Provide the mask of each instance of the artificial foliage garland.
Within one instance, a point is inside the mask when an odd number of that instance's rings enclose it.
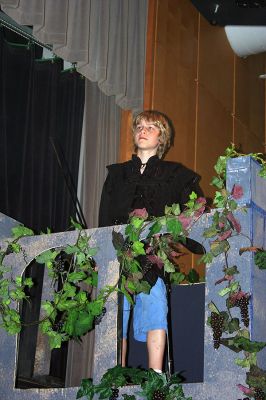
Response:
[[[77,399],[85,397],[89,400],[93,399],[94,395],[98,395],[100,400],[109,399],[115,400],[119,395],[119,389],[129,384],[134,385],[139,385],[140,388],[136,394],[148,400],[192,400],[192,397],[185,397],[181,384],[182,380],[179,374],[174,374],[168,378],[166,374],[160,374],[152,370],[143,370],[139,368],[129,368],[118,365],[108,370],[103,376],[99,384],[94,385],[91,379],[83,379],[77,394]],[[123,400],[136,400],[135,395],[122,394]]]
[[[151,262],[170,274],[172,283],[179,283],[186,280],[193,282],[193,271],[187,277],[178,269],[173,259],[178,258],[182,255],[172,247],[174,242],[184,242],[192,225],[203,214],[206,203],[204,198],[199,199],[192,193],[184,211],[180,210],[179,205],[175,204],[165,209],[165,216],[149,220],[146,210],[137,210],[131,214],[124,236],[113,231],[113,241],[121,267],[120,278],[116,285],[103,288],[94,299],[91,295],[91,289],[97,286],[97,268],[92,260],[97,250],[89,245],[89,238],[79,225],[72,221],[72,225],[80,231],[76,244],[59,250],[50,250],[40,255],[36,260],[41,263],[45,263],[55,284],[54,298],[42,304],[46,314],[40,323],[43,332],[49,336],[51,348],[60,347],[62,342],[74,338],[79,339],[82,335],[91,330],[104,313],[104,306],[111,293],[121,290],[133,304],[133,294],[150,291],[150,286],[145,280],[139,260],[140,255],[150,257]],[[241,233],[241,228],[233,213],[237,207],[236,201],[243,193],[241,186],[235,185],[231,193],[225,190],[226,163],[229,158],[241,156],[233,145],[226,149],[225,155],[220,157],[215,166],[217,175],[211,182],[217,189],[213,203],[217,210],[214,214],[212,226],[204,231],[204,237],[210,240],[210,252],[205,254],[201,260],[209,264],[215,256],[225,253],[225,264],[222,277],[217,283],[227,282],[227,286],[218,293],[222,296],[227,296],[226,310],[220,311],[212,301],[209,305],[211,313],[208,321],[214,332],[214,348],[223,345],[238,353],[243,350],[245,358],[236,360],[237,364],[243,367],[250,367],[247,377],[248,387],[238,386],[244,394],[257,400],[264,399],[266,391],[266,372],[256,366],[256,355],[266,344],[250,340],[247,328],[249,323],[247,308],[250,294],[242,291],[236,276],[239,272],[236,266],[229,266],[227,262],[227,254],[230,249],[229,238]],[[12,270],[5,266],[5,258],[8,254],[24,251],[18,241],[21,237],[34,234],[27,228],[20,226],[13,229],[14,241],[9,241],[5,250],[0,249],[0,302],[1,326],[11,334],[19,333],[22,324],[18,313],[12,306],[12,302],[27,299],[26,290],[33,284],[30,278],[24,279],[12,276]],[[166,390],[162,391],[159,381],[153,388],[142,392],[143,397],[151,400],[159,398],[172,399],[184,399],[179,382],[180,397],[174,397]],[[255,264],[262,269],[266,269],[266,252],[262,249],[251,247],[239,251],[255,251]],[[259,176],[266,177],[266,164],[261,154],[251,153],[250,155],[262,164]],[[78,395],[91,396],[84,389],[86,385],[93,388],[90,393],[99,391],[89,380],[85,380]],[[241,319],[231,317],[230,309],[234,307],[240,307]],[[155,375],[151,372],[143,378],[148,388]],[[109,369],[109,375],[113,379],[118,369]],[[116,398],[117,392],[113,392],[101,398]],[[172,385],[163,374],[162,378],[168,388]],[[133,400],[135,396],[122,395],[127,400]],[[68,255],[67,262],[65,257],[62,265],[62,252]],[[223,338],[223,333],[233,334],[235,336]],[[124,386],[125,381],[118,381],[122,384],[112,389]],[[168,234],[160,235],[163,227]],[[106,379],[102,380],[102,388],[107,383]],[[148,230],[148,234],[143,240],[142,235]]]

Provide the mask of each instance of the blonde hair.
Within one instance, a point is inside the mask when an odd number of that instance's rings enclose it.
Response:
[[[147,110],[142,112],[135,117],[133,121],[132,128],[133,133],[135,133],[136,128],[139,123],[144,120],[144,121],[149,122],[155,125],[160,131],[159,141],[159,145],[157,149],[157,154],[159,158],[162,158],[163,156],[168,150],[171,146],[172,142],[173,130],[170,121],[167,116],[160,112],[155,110]],[[134,150],[137,151],[137,147],[134,142]]]

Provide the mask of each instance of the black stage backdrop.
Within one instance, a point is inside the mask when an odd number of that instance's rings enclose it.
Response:
[[[13,43],[7,41],[5,29],[0,29],[0,175],[0,211],[23,223],[37,232],[46,231],[47,226],[54,232],[66,230],[69,226],[70,216],[75,217],[75,209],[61,171],[52,145],[53,141],[60,155],[66,159],[75,186],[77,182],[84,102],[84,81],[79,74],[74,71],[62,71],[63,64],[61,59],[56,58],[52,60],[41,60],[42,49],[32,45]]]

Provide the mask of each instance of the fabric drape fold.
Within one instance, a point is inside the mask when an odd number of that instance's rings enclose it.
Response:
[[[81,146],[82,151],[80,159],[80,164],[79,187],[78,189],[79,197],[87,223],[88,227],[98,227],[98,213],[102,188],[107,173],[105,166],[116,162],[118,158],[120,134],[120,123],[121,113],[120,108],[116,105],[114,96],[105,96],[99,89],[96,83],[91,82],[87,80],[85,87],[85,96],[86,112],[84,113],[82,141]]]
[[[37,53],[34,47],[30,46],[9,44],[0,29],[0,86],[1,90],[0,103],[0,181],[3,191],[0,201],[0,207],[1,211],[39,232],[49,227],[56,231],[63,231],[69,227],[70,216],[75,217],[75,207],[65,184],[63,174],[59,167],[51,142],[50,138],[54,138],[68,162],[68,166],[72,173],[73,181],[77,184],[84,101],[84,86],[85,80],[76,72],[61,72],[63,65],[62,60],[35,60],[42,55]]]
[[[137,111],[142,110],[143,105],[144,71],[146,39],[146,24],[148,0],[70,0],[66,1],[42,0],[0,0],[1,9],[18,23],[33,26],[33,34],[40,42],[53,45],[53,52],[65,60],[77,63],[78,71],[90,80],[98,83],[101,90],[107,95],[114,95],[117,104],[122,108]]]

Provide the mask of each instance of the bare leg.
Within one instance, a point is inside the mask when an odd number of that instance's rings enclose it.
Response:
[[[148,331],[147,338],[148,360],[149,358],[149,368],[155,369],[158,370],[162,370],[163,359],[165,347],[166,337],[166,333],[164,329],[156,329],[158,330],[154,330]]]
[[[122,341],[122,357],[121,364],[122,362],[122,367],[125,367],[126,366],[126,362],[127,348],[127,339],[123,338]]]

